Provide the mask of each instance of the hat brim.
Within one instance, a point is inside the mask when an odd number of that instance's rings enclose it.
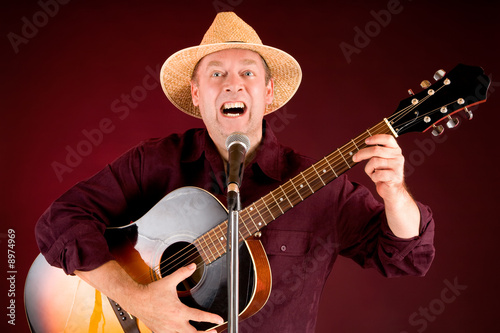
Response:
[[[266,45],[238,42],[231,42],[229,43],[222,43],[201,45],[188,48],[178,51],[167,59],[161,68],[160,77],[162,88],[169,100],[178,108],[182,111],[194,117],[202,118],[198,108],[193,105],[191,95],[191,79],[195,65],[204,57],[209,54],[223,50],[230,49],[246,49],[259,53],[265,60],[271,72],[271,75],[274,81],[274,97],[273,102],[266,108],[265,115],[275,111],[288,102],[298,89],[302,78],[302,72],[299,64],[292,56],[281,50]]]

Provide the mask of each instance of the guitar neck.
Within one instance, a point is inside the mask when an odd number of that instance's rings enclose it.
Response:
[[[250,237],[267,225],[332,181],[357,164],[352,160],[352,156],[361,149],[367,146],[365,142],[367,138],[376,134],[389,134],[398,137],[386,118],[384,120],[350,141],[269,193],[239,212],[239,238],[240,242]],[[227,220],[196,239],[194,243],[207,265],[226,253],[227,232],[228,222]]]

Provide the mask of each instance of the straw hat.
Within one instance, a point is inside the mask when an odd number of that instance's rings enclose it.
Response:
[[[269,46],[264,45],[253,28],[248,25],[233,12],[220,12],[217,16],[205,35],[200,45],[180,50],[168,58],[163,65],[160,74],[160,78],[163,90],[171,102],[182,111],[197,118],[202,118],[198,108],[192,104],[190,82],[195,65],[206,55],[222,50],[236,48],[252,50],[258,53],[265,59],[274,80],[274,100],[267,108],[265,114],[269,114],[284,105],[295,93],[300,83],[302,75],[298,62],[291,56],[285,52]]]

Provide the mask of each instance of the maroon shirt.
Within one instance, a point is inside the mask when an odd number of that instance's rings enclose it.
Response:
[[[434,224],[430,210],[418,202],[421,215],[420,235],[411,239],[400,239],[393,235],[387,224],[383,207],[365,187],[349,182],[346,176],[341,176],[271,223],[262,230],[262,242],[267,252],[272,272],[272,293],[265,307],[258,313],[240,324],[240,332],[314,332],[321,292],[338,254],[351,258],[363,267],[373,267],[386,276],[413,275],[425,275],[434,257]],[[57,199],[42,216],[36,225],[36,237],[40,249],[50,264],[62,268],[70,275],[76,270],[91,270],[113,259],[103,235],[106,226],[124,225],[141,217],[164,196],[173,190],[185,186],[195,186],[210,191],[225,205],[225,174],[223,162],[205,129],[192,129],[181,135],[172,135],[166,138],[149,140],[129,151],[87,181],[81,182]],[[280,145],[272,131],[264,126],[263,142],[255,158],[245,168],[241,195],[242,207],[246,207],[311,165],[314,161]]]

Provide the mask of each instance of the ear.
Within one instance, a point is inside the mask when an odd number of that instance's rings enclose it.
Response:
[[[191,87],[191,91],[192,101],[194,106],[199,106],[199,88],[197,84],[193,81],[190,82]]]
[[[274,98],[274,82],[273,78],[271,78],[268,83],[266,87],[265,98],[266,105],[267,105],[271,104]]]

